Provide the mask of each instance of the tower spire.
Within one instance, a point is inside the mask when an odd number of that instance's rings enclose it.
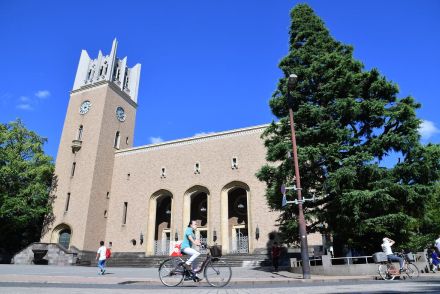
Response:
[[[86,50],[82,50],[78,66],[74,84],[72,90],[77,90],[84,86],[92,85],[102,81],[108,81],[113,83],[119,87],[124,92],[131,97],[132,100],[137,103],[137,99],[141,65],[137,64],[130,69],[127,64],[127,57],[121,60],[117,56],[117,50],[118,42],[116,38],[112,41],[112,47],[109,55],[104,55],[100,50],[97,58],[92,60],[89,56]]]

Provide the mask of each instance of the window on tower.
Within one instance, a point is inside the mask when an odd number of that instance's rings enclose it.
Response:
[[[71,170],[71,177],[73,177],[75,173],[76,166],[76,162],[73,162]]]
[[[196,162],[194,166],[194,173],[196,174],[200,174],[200,163],[198,162]]]
[[[114,144],[114,148],[119,149],[120,147],[120,133],[121,132],[117,131],[115,137]]]
[[[78,128],[77,140],[82,140],[83,129],[83,125],[80,125],[79,130]]]
[[[122,224],[125,225],[127,220],[127,216],[128,202],[124,202],[123,211],[123,215]]]
[[[65,207],[65,212],[67,212],[69,208],[70,201],[70,197],[71,193],[69,193],[71,192],[67,193],[67,195]]]

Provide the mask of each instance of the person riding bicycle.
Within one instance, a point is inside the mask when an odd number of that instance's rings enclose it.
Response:
[[[384,239],[383,237],[383,242],[381,246],[383,251],[387,256],[387,259],[390,261],[398,261],[400,265],[400,272],[404,271],[404,259],[400,257],[393,254],[393,252],[391,248],[391,246],[395,244],[395,240],[394,242],[392,239],[385,237]]]
[[[185,263],[184,265],[186,269],[192,272],[192,266],[191,264],[200,256],[200,252],[192,248],[192,244],[193,245],[201,246],[200,240],[196,240],[195,235],[195,231],[197,228],[197,223],[195,220],[191,220],[188,225],[184,233],[183,243],[182,241],[181,246],[181,252],[187,255],[191,256]],[[201,278],[196,277],[199,279]]]

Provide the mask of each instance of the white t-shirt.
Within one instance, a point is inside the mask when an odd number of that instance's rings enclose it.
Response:
[[[392,255],[393,253],[391,247],[391,243],[387,241],[384,241],[381,246],[382,246],[382,248],[383,252],[387,255]]]
[[[440,237],[435,241],[435,245],[440,252]]]
[[[99,255],[99,260],[106,260],[106,248],[105,246],[101,246],[101,248],[100,246],[97,252]]]

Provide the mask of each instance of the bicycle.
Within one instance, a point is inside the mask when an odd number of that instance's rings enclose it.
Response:
[[[378,267],[378,272],[382,279],[387,280],[394,280],[395,277],[399,276],[399,277],[403,274],[407,274],[408,278],[413,279],[418,278],[420,274],[419,270],[416,265],[411,262],[415,261],[413,253],[404,254],[400,253],[395,254],[404,259],[404,264],[403,271],[400,273],[400,269],[395,267],[392,262],[387,259],[386,260],[381,260],[377,263],[380,263]]]
[[[159,265],[159,277],[163,285],[170,287],[175,287],[181,284],[185,280],[192,280],[195,282],[199,281],[196,274],[203,272],[203,275],[209,285],[216,287],[224,287],[229,283],[232,276],[232,269],[226,262],[220,259],[221,255],[221,246],[213,245],[215,246],[210,246],[205,259],[197,271],[189,271],[183,266],[185,262],[180,256],[166,259]],[[200,248],[207,248],[206,244],[202,244]]]

